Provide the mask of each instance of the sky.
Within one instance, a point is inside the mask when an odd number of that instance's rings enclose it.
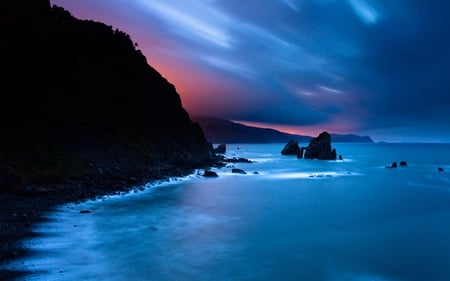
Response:
[[[353,133],[371,136],[375,141],[438,142],[450,142],[450,1],[430,0],[174,0],[52,0],[51,3],[63,7],[78,18],[97,20],[128,33],[146,57],[148,62],[173,84],[181,96],[183,105],[191,116],[212,116],[295,133],[314,135],[324,131],[336,133]]]

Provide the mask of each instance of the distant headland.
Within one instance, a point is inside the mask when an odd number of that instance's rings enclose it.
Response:
[[[310,142],[313,138],[312,136],[291,134],[272,129],[249,126],[234,122],[224,119],[212,117],[192,117],[192,119],[201,125],[205,133],[206,138],[213,143],[284,143],[294,139],[295,140],[306,143]],[[342,143],[344,142],[349,143],[374,143],[370,136],[361,136],[353,134],[330,134],[333,142]]]

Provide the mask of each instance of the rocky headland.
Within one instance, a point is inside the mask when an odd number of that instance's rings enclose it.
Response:
[[[191,173],[194,169],[218,165],[218,159],[198,123],[192,122],[187,112],[183,108],[180,98],[174,86],[149,65],[145,57],[126,33],[105,24],[88,20],[79,20],[61,7],[51,6],[48,0],[8,1],[3,4],[1,25],[2,41],[0,52],[2,64],[0,127],[0,261],[6,261],[21,254],[15,242],[27,234],[27,227],[40,217],[41,213],[58,204],[119,192],[148,181]],[[1,280],[6,279],[10,273],[0,273]]]

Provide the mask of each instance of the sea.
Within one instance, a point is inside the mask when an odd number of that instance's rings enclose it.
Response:
[[[23,242],[30,249],[31,255],[11,262],[8,268],[31,272],[22,280],[178,280],[182,281],[223,280],[296,280],[325,280],[376,281],[411,280],[450,281],[450,144],[376,143],[337,143],[333,145],[344,160],[332,161],[298,159],[294,156],[284,156],[280,153],[284,144],[228,144],[226,157],[242,157],[250,159],[254,163],[236,163],[225,167],[212,169],[220,176],[216,178],[204,178],[201,169],[188,176],[137,187],[130,192],[75,204],[62,205],[56,211],[46,214],[47,220],[33,227],[34,237]],[[405,160],[408,165],[390,169],[385,167]],[[243,169],[247,174],[232,174],[232,167]],[[79,213],[87,209],[91,213]]]

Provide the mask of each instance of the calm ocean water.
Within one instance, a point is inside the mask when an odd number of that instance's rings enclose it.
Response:
[[[343,155],[344,161],[301,160],[279,154],[284,144],[257,144],[228,145],[227,156],[247,157],[256,162],[251,164],[235,164],[249,173],[245,175],[232,174],[230,168],[215,169],[220,178],[206,179],[195,175],[166,184],[150,186],[144,191],[75,205],[63,205],[58,212],[48,214],[50,221],[34,227],[42,236],[25,242],[35,252],[31,257],[11,264],[12,268],[26,269],[34,272],[25,280],[295,280],[450,280],[450,144],[335,144],[338,153]],[[394,161],[404,161],[408,161],[408,166],[395,169],[385,169]],[[79,214],[82,209],[92,210],[91,214]],[[444,168],[446,172],[438,172],[438,167]]]

